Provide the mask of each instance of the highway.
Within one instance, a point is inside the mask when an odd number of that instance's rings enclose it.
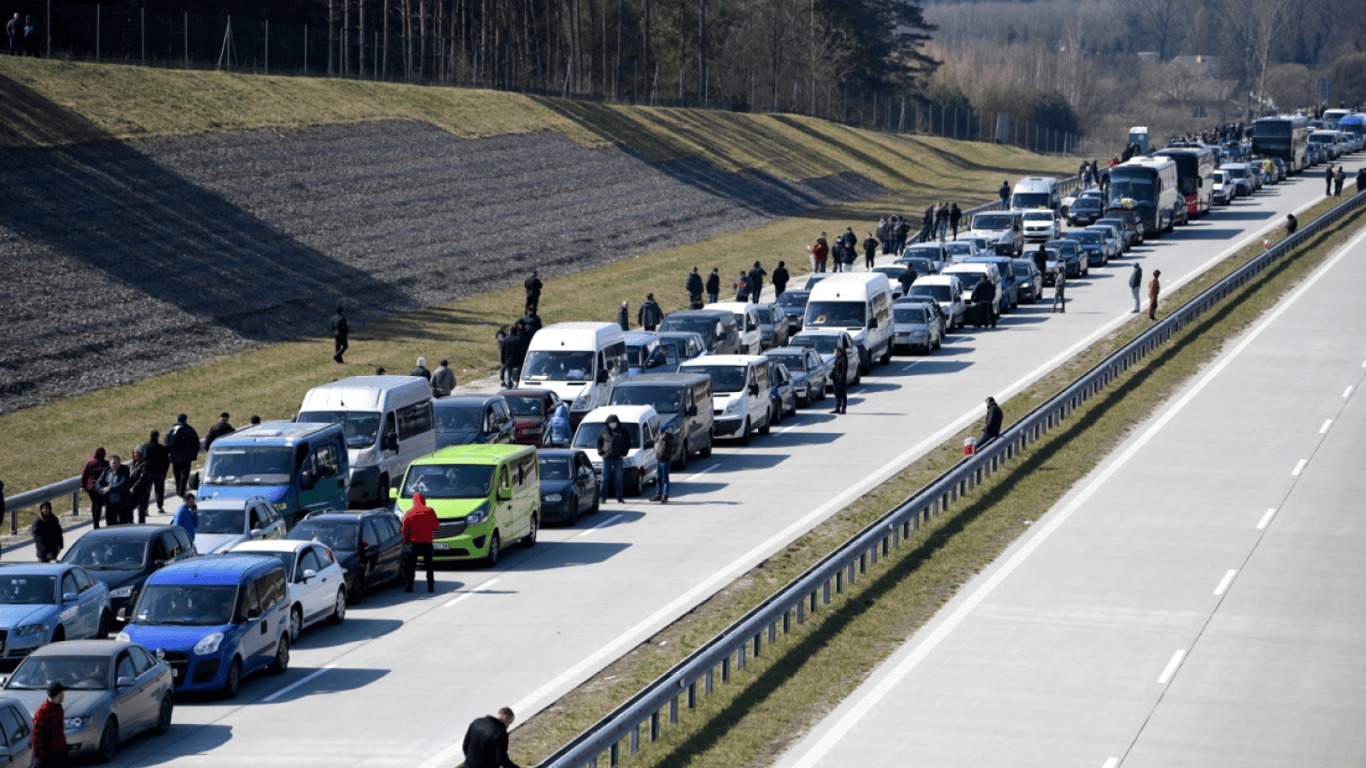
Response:
[[[355,764],[439,768],[460,762],[459,742],[470,719],[509,704],[523,721],[910,462],[981,416],[986,394],[1003,401],[1131,318],[1128,263],[1140,259],[1146,274],[1160,267],[1167,293],[1224,256],[1280,225],[1285,215],[1319,200],[1323,187],[1310,175],[1283,183],[1142,247],[1086,280],[1070,281],[1068,314],[1050,316],[1046,301],[1005,316],[996,331],[956,333],[932,357],[896,357],[851,391],[848,415],[836,417],[817,405],[747,448],[727,445],[675,475],[670,504],[608,504],[573,528],[546,528],[536,549],[509,551],[497,569],[441,570],[436,595],[385,590],[350,611],[343,626],[310,629],[293,649],[292,666],[286,676],[250,678],[236,701],[181,701],[170,736],[138,738],[124,745],[114,766],[149,766],[172,761],[185,768],[248,766],[262,760],[303,765]],[[6,555],[7,561],[31,557],[22,551]]]
[[[1362,765],[1366,757],[1360,726],[1366,707],[1366,655],[1359,640],[1366,631],[1366,575],[1360,567],[1366,524],[1360,514],[1366,418],[1366,346],[1353,305],[1366,277],[1366,236],[1364,231],[1188,384],[989,568],[973,581],[776,764],[782,768],[823,765],[898,766],[1210,766]]]

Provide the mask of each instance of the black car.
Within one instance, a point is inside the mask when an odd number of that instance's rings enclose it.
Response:
[[[542,502],[541,517],[542,522],[563,522],[572,526],[582,513],[592,514],[598,512],[600,507],[599,484],[591,461],[584,451],[575,449],[541,449],[538,453]]]
[[[62,556],[61,562],[81,566],[94,578],[105,584],[110,590],[111,611],[117,623],[125,622],[147,578],[162,566],[195,556],[197,552],[187,531],[179,526],[143,524],[112,526],[90,531],[77,540]]]
[[[1104,216],[1103,204],[1099,197],[1079,197],[1073,201],[1068,212],[1068,222],[1074,226],[1088,226]]]
[[[779,297],[776,302],[786,315],[788,320],[789,336],[798,333],[803,328],[805,310],[811,291],[807,290],[787,290]]]
[[[361,602],[370,588],[400,580],[402,570],[402,543],[399,519],[388,509],[324,511],[312,513],[289,532],[287,539],[320,542],[331,549],[346,575],[348,603],[357,604]]]
[[[440,449],[451,446],[477,444],[510,444],[514,442],[514,430],[515,422],[510,405],[502,395],[465,395],[440,398],[434,401],[434,414],[436,422],[436,448]]]

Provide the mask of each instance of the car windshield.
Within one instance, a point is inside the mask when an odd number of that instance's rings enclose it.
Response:
[[[974,255],[976,251],[973,245],[965,241],[963,242],[951,242],[946,245],[947,250],[952,254],[970,256]]]
[[[896,282],[900,276],[905,271],[906,266],[899,264],[892,266],[883,266],[875,267],[873,271],[887,276],[889,281]]]
[[[929,322],[923,308],[919,307],[914,307],[905,306],[901,307],[894,307],[894,322],[899,323],[922,324]]]
[[[918,258],[904,259],[899,261],[900,266],[913,268],[921,275],[926,275],[933,271],[932,265],[928,259]]]
[[[549,458],[541,457],[539,461],[540,476],[544,480],[568,480],[573,478],[573,468],[571,460],[564,458]]]
[[[808,301],[810,293],[806,291],[786,291],[778,298],[777,303],[782,307],[804,307]]]
[[[800,335],[791,342],[793,346],[804,346],[813,348],[818,352],[822,354],[834,354],[839,338],[840,337],[832,334],[814,334],[810,335]]]
[[[580,425],[579,429],[574,438],[573,447],[596,449],[598,438],[605,427],[605,422],[587,422]],[[630,440],[630,446],[633,450],[640,447],[640,429],[638,424],[624,422],[619,426],[628,436]]]
[[[588,381],[592,376],[594,352],[588,351],[551,351],[532,351],[526,356],[523,368],[523,379],[530,381]]]
[[[435,464],[410,467],[401,496],[410,499],[414,493],[421,493],[428,499],[484,498],[488,496],[494,480],[495,467],[487,465],[467,464],[446,465]]]
[[[1125,222],[1119,219],[1111,219],[1107,218],[1096,221],[1096,223],[1106,225],[1112,227],[1117,233],[1122,232],[1127,228]]]
[[[1053,220],[1053,214],[1049,211],[1030,211],[1024,213],[1023,217],[1026,222],[1040,222],[1051,223]]]
[[[661,414],[670,414],[677,413],[680,409],[680,390],[672,387],[664,386],[632,386],[628,384],[616,387],[611,396],[610,405],[644,405],[653,406],[656,411]]]
[[[970,291],[983,277],[983,273],[965,272],[954,272],[953,276],[957,278],[965,291]]]
[[[1088,244],[1099,244],[1103,241],[1099,232],[1082,230],[1071,232],[1067,234],[1067,238]]]
[[[287,538],[292,540],[313,541],[326,545],[336,553],[355,551],[358,547],[359,525],[351,521],[339,521],[327,522],[319,520],[305,520],[290,531]]]
[[[137,625],[207,626],[221,626],[231,622],[237,589],[234,585],[148,585],[140,597],[131,623]]]
[[[55,600],[56,578],[52,576],[40,575],[11,575],[0,577],[0,604],[23,605],[40,605],[53,604]]]
[[[711,375],[713,392],[727,394],[741,391],[744,387],[746,375],[746,367],[733,365],[709,365],[705,366],[689,366],[683,370],[689,373],[699,373]]]
[[[680,316],[671,315],[664,318],[661,327],[662,331],[682,331],[698,333],[702,335],[705,341],[714,338],[718,333],[718,321],[715,317],[701,316]]]
[[[1029,271],[1031,267],[1036,267],[1033,261],[1028,259],[1014,259],[1013,262],[1017,276],[1026,280],[1029,276]]]
[[[1044,208],[1049,207],[1050,199],[1050,195],[1046,192],[1041,193],[1018,193],[1013,196],[1012,201],[1012,208],[1019,209]]]
[[[951,301],[952,297],[949,286],[943,285],[927,285],[913,284],[908,295],[912,297],[922,297],[933,300],[937,302],[946,302]]]
[[[983,213],[977,215],[973,218],[972,225],[972,229],[993,230],[1000,230],[1012,228],[1014,218],[1012,214],[1004,213]]]
[[[1096,198],[1084,198],[1074,201],[1072,208],[1079,210],[1098,210],[1101,206],[1100,200]]]
[[[1110,195],[1112,202],[1117,203],[1119,207],[1123,207],[1123,200],[1127,198],[1139,202],[1154,203],[1156,199],[1156,191],[1151,177],[1134,175],[1112,171],[1111,176]]]
[[[482,426],[483,404],[471,404],[453,407],[441,405],[434,409],[436,420],[436,431],[444,433],[465,433],[478,432]]]
[[[69,690],[103,690],[109,688],[109,659],[102,657],[39,656],[25,659],[14,672],[4,688],[12,690],[45,690],[51,682],[60,682]]]
[[[767,356],[774,361],[783,363],[789,370],[790,373],[796,374],[806,372],[807,368],[806,361],[806,355],[799,351],[783,352],[766,353]]]
[[[866,314],[866,306],[864,302],[842,301],[820,301],[809,303],[806,309],[805,325],[812,328],[823,327],[855,327],[860,328],[864,326]]]
[[[276,446],[216,447],[209,453],[204,470],[203,482],[212,485],[279,485],[289,483],[291,476],[291,452],[289,448]]]
[[[145,566],[148,547],[148,540],[141,538],[136,539],[83,537],[75,542],[62,558],[63,562],[79,565],[88,570],[122,570],[141,569]]]
[[[932,261],[942,261],[943,253],[941,247],[937,245],[933,245],[921,244],[907,247],[903,253],[901,258],[916,257],[926,258]]]
[[[528,396],[504,395],[514,416],[539,417],[544,417],[544,398],[537,395]]]
[[[380,424],[380,414],[375,412],[323,411],[303,412],[298,415],[297,421],[307,423],[338,423],[342,425],[348,448],[365,448],[374,444]]]
[[[1334,142],[1335,137],[1327,134],[1311,134],[1309,138],[1310,143],[1330,144]]]
[[[1242,167],[1229,167],[1223,170],[1230,178],[1242,178],[1246,177],[1247,173],[1246,169]]]

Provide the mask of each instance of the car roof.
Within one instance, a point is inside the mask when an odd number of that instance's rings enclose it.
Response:
[[[650,331],[636,330],[624,332],[624,339],[628,344],[637,343],[644,341],[648,341],[657,339],[656,333]]]
[[[16,563],[0,565],[0,574],[11,575],[58,575],[76,566],[65,563],[56,562],[52,563]]]
[[[643,423],[653,416],[657,417],[657,413],[653,407],[648,405],[606,405],[597,407],[585,414],[581,423],[605,422],[608,416],[615,415],[624,423]]]
[[[544,459],[548,458],[555,459],[560,459],[571,458],[577,454],[587,456],[583,450],[577,449],[569,449],[558,448],[554,449],[543,449],[538,451],[538,459]]]
[[[708,377],[708,374],[699,372],[688,372],[684,369],[677,372],[655,372],[641,374],[618,383],[617,388],[625,386],[672,386],[694,382],[700,378]],[[712,360],[716,356],[709,356],[704,359]]]
[[[534,453],[532,446],[513,444],[483,444],[478,445],[450,446],[414,460],[411,465],[441,465],[456,462],[468,464],[480,464],[493,465],[523,453]]]
[[[138,644],[130,641],[113,639],[87,639],[85,640],[68,640],[43,646],[29,653],[28,657],[55,656],[95,656],[100,657],[111,655],[118,651]]]
[[[848,332],[842,329],[816,328],[802,330],[794,338],[794,340],[806,337],[825,336],[835,335],[838,336],[843,335],[847,336]]]
[[[502,390],[496,394],[503,397],[537,397],[548,398],[556,393],[548,389],[533,388],[518,388]]]
[[[261,539],[245,541],[233,546],[229,551],[234,552],[293,552],[313,542],[287,539]]]
[[[179,584],[196,583],[210,585],[236,585],[243,575],[253,570],[281,567],[278,561],[251,555],[227,553],[196,557],[170,564],[153,573],[149,578],[149,584]]]
[[[450,396],[437,399],[433,401],[435,408],[443,409],[462,407],[481,406],[497,400],[504,399],[501,394],[468,394],[464,395]]]
[[[330,422],[304,422],[270,421],[255,425],[251,425],[215,439],[214,444],[225,446],[240,444],[251,444],[267,440],[275,442],[281,440],[286,444],[292,444],[296,441],[311,437],[321,432],[334,428],[334,424]]]
[[[82,540],[120,539],[135,538],[151,538],[163,532],[181,526],[149,524],[131,524],[127,525],[108,526],[90,531],[81,536]]]

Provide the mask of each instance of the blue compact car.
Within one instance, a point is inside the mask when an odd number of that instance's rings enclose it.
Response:
[[[0,570],[0,659],[20,659],[46,644],[70,639],[103,638],[108,636],[112,620],[108,587],[93,579],[82,567],[61,563],[7,565]]]

